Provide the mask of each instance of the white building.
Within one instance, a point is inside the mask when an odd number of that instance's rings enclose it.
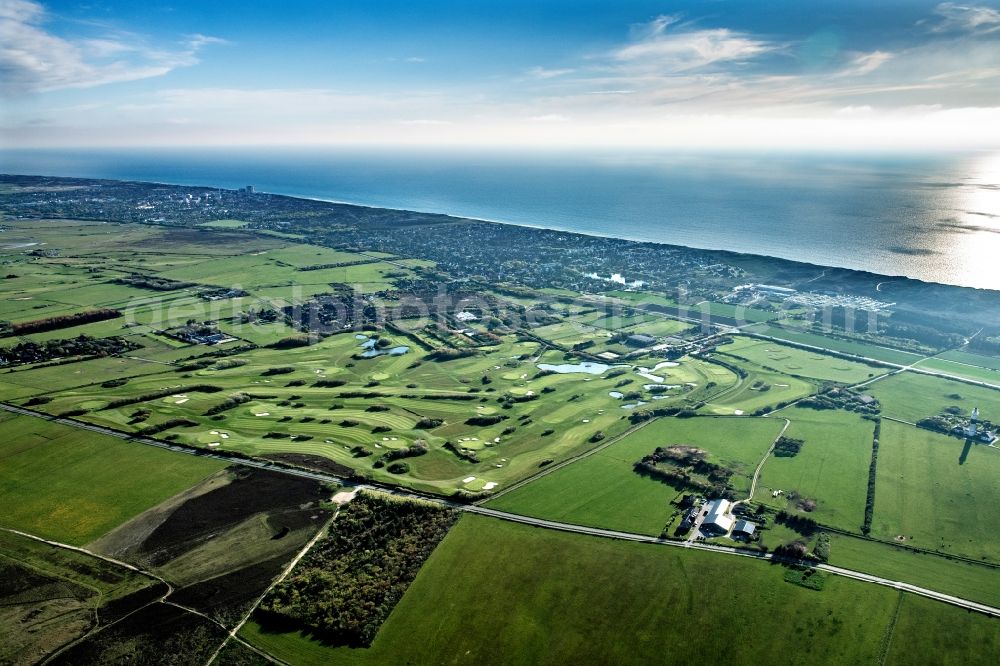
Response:
[[[978,431],[979,410],[977,406],[971,413],[971,418],[967,433],[968,437],[973,439],[977,437]]]
[[[732,507],[732,503],[725,499],[720,498],[708,503],[706,506],[708,512],[701,526],[701,529],[722,534],[728,534],[732,528],[734,523],[734,519],[729,513]]]

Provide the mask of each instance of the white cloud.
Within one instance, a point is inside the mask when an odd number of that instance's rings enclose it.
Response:
[[[101,38],[99,39],[87,39],[80,42],[79,45],[82,51],[87,55],[96,58],[104,58],[111,57],[135,51],[135,47],[115,39]]]
[[[1000,31],[1000,11],[986,6],[972,6],[949,2],[938,4],[934,11],[941,18],[936,22],[931,24],[931,30],[935,32],[945,32],[960,31],[978,34],[986,34]]]
[[[186,41],[189,48],[196,50],[208,45],[225,45],[230,44],[229,40],[213,36],[209,36],[197,33],[190,36]]]
[[[634,64],[643,64],[663,71],[678,72],[693,70],[717,63],[729,63],[746,61],[778,49],[779,45],[725,28],[689,30],[685,29],[667,30],[679,21],[673,16],[660,16],[638,32],[639,38],[627,45],[614,51],[612,55],[616,61]]]
[[[570,68],[552,69],[541,67],[533,67],[525,73],[530,77],[538,79],[550,79],[560,77],[574,72],[577,70]]]
[[[841,76],[864,76],[874,71],[893,58],[895,54],[877,50],[870,53],[861,54],[854,57],[848,67],[838,74]]]
[[[57,36],[45,29],[46,13],[39,3],[26,0],[0,0],[0,93],[6,96],[68,88],[85,88],[111,83],[161,76],[176,68],[196,64],[198,51],[205,45],[223,43],[219,38],[194,34],[175,49],[153,49],[139,42],[130,42],[116,36],[71,40]]]
[[[670,26],[681,22],[681,15],[661,15],[650,21],[633,25],[631,29],[631,36],[636,40],[643,40],[656,37],[661,34]]]

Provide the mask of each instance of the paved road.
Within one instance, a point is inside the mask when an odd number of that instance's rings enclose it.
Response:
[[[772,555],[726,546],[664,539],[647,535],[570,524],[500,511],[482,506],[457,503],[445,498],[423,495],[399,489],[361,483],[328,474],[284,467],[250,459],[235,459],[208,453],[204,454],[149,438],[137,437],[111,429],[65,418],[55,417],[36,411],[0,402],[0,410],[43,419],[125,440],[192,455],[202,455],[234,464],[270,470],[324,482],[331,482],[377,492],[385,492],[401,497],[435,503],[465,512],[538,527],[593,536],[674,547],[687,548],[761,560],[772,560]],[[933,590],[831,565],[820,564],[816,567],[829,573],[905,591],[999,618],[1000,609]]]
[[[954,380],[967,384],[1000,390],[1000,384],[994,384],[951,374],[922,368],[914,367],[917,363],[934,357],[933,355],[922,358],[912,364],[905,365],[817,346],[791,341],[776,337],[761,334],[750,331],[742,331],[741,334],[756,338],[767,340],[792,346],[840,356],[853,360],[871,363],[893,368],[930,376]]]
[[[774,559],[770,553],[762,553],[732,547],[694,542],[670,540],[646,535],[575,525],[503,512],[480,506],[468,506],[463,509],[468,512],[538,527],[593,536],[682,548],[687,548],[766,561]],[[1000,617],[1000,608],[994,607],[925,588],[831,565],[805,563],[828,573],[904,591],[995,617]]]

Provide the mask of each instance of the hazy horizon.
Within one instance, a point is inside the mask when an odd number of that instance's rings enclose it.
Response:
[[[784,1],[761,7],[732,2],[523,3],[466,3],[444,0],[412,6],[401,2],[282,3],[279,7],[227,2],[138,6],[120,1],[89,5],[58,1],[2,0],[0,4],[0,139],[6,148],[245,146],[566,148],[799,149],[938,152],[1000,147],[1000,15],[995,2],[959,3],[916,0],[875,5],[852,0],[834,5]]]

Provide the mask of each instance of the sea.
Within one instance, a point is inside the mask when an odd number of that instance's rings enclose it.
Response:
[[[259,191],[375,206],[433,212],[596,235],[741,252],[977,288],[1000,289],[1000,153],[872,155],[786,153],[527,151],[492,152],[361,149],[159,149],[115,150],[0,150],[0,172],[138,180],[229,188],[252,185]]]

